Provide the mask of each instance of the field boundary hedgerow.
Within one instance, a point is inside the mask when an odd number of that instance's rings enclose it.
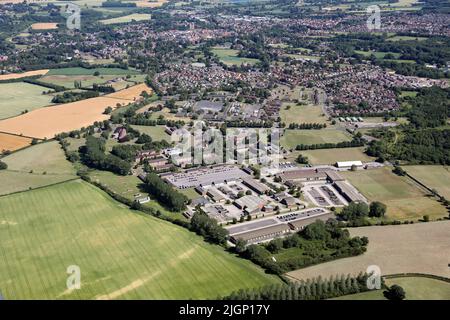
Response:
[[[10,193],[2,194],[1,193],[0,198],[16,194],[23,193],[36,190],[45,188],[61,184],[72,181],[78,180],[82,179],[80,177],[76,177],[67,180],[61,181],[54,183],[49,184],[33,188],[30,187],[29,189],[11,192]]]

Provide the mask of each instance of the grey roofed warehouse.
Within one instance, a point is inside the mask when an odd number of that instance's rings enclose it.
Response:
[[[263,194],[269,191],[270,189],[269,187],[262,183],[250,177],[243,177],[242,180],[244,184],[245,185],[251,189],[259,194]]]
[[[233,235],[230,240],[235,243],[239,240],[245,241],[249,244],[260,242],[284,235],[290,232],[290,227],[286,224],[276,224],[278,225],[271,226],[264,228],[238,234]]]
[[[180,189],[202,186],[209,186],[213,184],[216,184],[228,182],[232,182],[237,180],[248,176],[245,172],[234,166],[221,165],[216,167],[195,169],[187,171],[180,173],[174,173],[166,175],[163,178],[168,182]]]

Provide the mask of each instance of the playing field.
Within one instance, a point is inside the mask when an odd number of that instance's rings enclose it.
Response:
[[[289,149],[295,149],[296,146],[300,144],[311,145],[311,144],[332,143],[336,143],[344,141],[351,141],[350,136],[343,131],[338,130],[331,128],[325,128],[327,129],[313,130],[291,130],[287,129],[283,135],[280,140],[281,145]]]
[[[8,134],[0,133],[0,153],[1,153],[6,150],[10,151],[14,151],[25,147],[29,145],[30,145],[32,139]]]
[[[31,188],[36,188],[76,178],[76,172],[70,163],[66,159],[63,151],[58,142],[53,141],[35,145],[2,158],[3,162],[7,163],[9,169],[0,171],[0,194],[6,194],[14,192],[27,190]]]
[[[430,274],[450,278],[450,270],[448,266],[448,257],[450,257],[450,231],[450,221],[437,221],[439,222],[419,223],[403,225],[378,226],[355,228],[348,228],[352,236],[367,236],[369,240],[367,252],[359,256],[341,259],[290,272],[286,275],[294,279],[306,279],[316,277],[320,275],[324,278],[328,278],[332,275],[351,274],[357,275],[361,271],[365,272],[368,266],[375,265],[379,266],[383,275],[406,273],[415,273]]]
[[[391,172],[391,168],[385,167],[379,169],[361,170],[354,172],[349,171],[341,173],[370,201],[381,201],[387,205],[387,218],[401,220],[420,219],[424,215],[429,215],[431,219],[442,217],[447,215],[445,207],[438,203],[434,198],[430,197],[410,179],[406,177],[400,177]]]
[[[211,49],[211,52],[217,56],[221,62],[227,65],[235,65],[239,66],[243,64],[245,64],[252,65],[260,61],[257,59],[247,58],[238,56],[239,51],[234,49],[229,49],[216,47],[216,48]]]
[[[437,191],[441,195],[450,200],[450,169],[449,167],[434,165],[418,165],[416,166],[405,166],[404,169],[409,174],[421,182],[428,187]]]
[[[241,288],[257,287],[278,281],[247,260],[236,258],[219,247],[208,244],[195,234],[167,222],[126,209],[98,189],[84,182],[78,180],[55,186],[0,198],[0,241],[2,245],[2,258],[0,262],[0,286],[5,299],[161,299],[216,298]],[[73,265],[79,266],[81,273],[81,290],[67,290],[67,268]]]
[[[30,111],[38,109],[44,106],[51,105],[52,96],[48,95],[43,95],[42,92],[48,90],[48,88],[23,82],[17,82],[15,83],[0,83],[0,119],[3,119],[19,115],[26,110]]]
[[[150,14],[144,14],[134,13],[127,15],[123,16],[114,18],[102,20],[100,20],[101,23],[106,25],[113,24],[128,23],[134,21],[143,21],[152,19]]]
[[[392,278],[385,279],[386,286],[399,285],[405,290],[406,296],[406,300],[450,300],[450,283],[444,281],[426,277],[398,277]],[[334,300],[385,300],[383,293],[384,289],[380,290],[376,290],[367,292],[344,296],[333,299]]]
[[[126,105],[132,102],[143,90],[147,90],[150,94],[152,89],[146,88],[145,83],[104,96],[51,107],[38,109],[20,116],[0,121],[0,131],[44,139],[45,138],[52,138],[58,133],[70,131],[91,125],[96,121],[102,121],[108,119],[108,115],[102,114],[107,107],[117,108],[117,104]]]
[[[307,106],[302,105],[298,106],[294,104],[288,104],[281,107],[280,113],[281,121],[285,123],[287,128],[290,123],[299,123],[297,124],[306,123],[327,123],[327,119],[324,115],[322,110],[320,106],[316,105],[305,105]],[[290,106],[290,109],[285,107]]]
[[[34,30],[47,30],[56,29],[58,28],[57,23],[35,23],[31,25],[31,28]]]
[[[359,160],[365,162],[372,161],[374,158],[368,156],[363,152],[365,148],[361,147],[354,148],[347,148],[325,149],[311,150],[297,151],[292,153],[292,160],[294,160],[301,154],[308,157],[310,163],[314,165],[329,164],[334,164],[338,161],[348,161]]]
[[[165,126],[146,126],[132,125],[132,128],[138,130],[141,134],[144,133],[152,137],[153,141],[157,141],[166,140],[167,142],[171,142],[171,136],[168,135],[165,131]]]
[[[14,73],[2,75],[0,75],[0,81],[5,80],[19,79],[20,78],[29,77],[39,75],[44,75],[50,70],[46,69],[42,69],[40,70],[30,71],[22,73]]]

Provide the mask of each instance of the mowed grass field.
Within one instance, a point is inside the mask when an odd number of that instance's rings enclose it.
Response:
[[[288,104],[281,107],[280,113],[281,121],[285,123],[286,127],[292,123],[299,123],[297,124],[306,123],[327,123],[327,119],[324,115],[322,110],[320,106],[316,105],[302,105],[298,106],[294,104]],[[290,109],[285,107],[290,106]]]
[[[23,191],[77,178],[75,170],[71,164],[66,159],[63,151],[57,141],[49,142],[38,144],[17,152],[0,159],[8,165],[8,169],[0,171],[0,195],[8,194],[14,192]]]
[[[376,265],[380,267],[382,275],[388,275],[404,273],[418,273],[435,275],[450,278],[450,268],[448,268],[448,257],[450,257],[450,231],[450,220],[442,221],[401,225],[377,226],[354,228],[349,228],[351,236],[367,236],[369,240],[367,252],[359,256],[341,259],[297,270],[287,273],[288,277],[295,280],[313,278],[321,275],[323,279],[336,275],[349,274],[356,275],[367,270],[367,266]]]
[[[0,155],[4,150],[13,151],[23,148],[31,144],[32,139],[24,137],[13,135],[8,134],[0,133]]]
[[[238,56],[239,52],[238,50],[233,49],[221,48],[219,47],[215,47],[211,49],[211,52],[217,56],[221,62],[227,65],[235,65],[239,66],[243,64],[244,64],[252,65],[260,61],[257,59],[241,57]]]
[[[103,24],[109,25],[110,24],[115,24],[126,23],[134,21],[141,21],[150,20],[152,15],[148,14],[133,13],[128,15],[118,17],[109,19],[101,20],[99,21]]]
[[[436,165],[419,165],[415,166],[405,166],[404,168],[407,172],[409,174],[431,189],[434,189],[438,191],[438,193],[448,199],[450,199],[450,168],[448,167]]]
[[[10,133],[43,139],[46,138],[52,138],[58,133],[70,131],[91,125],[96,121],[103,121],[110,117],[104,114],[104,110],[108,107],[116,108],[118,104],[122,106],[128,105],[138,98],[142,91],[147,91],[150,95],[153,91],[144,84],[140,84],[135,86],[103,96],[79,101],[40,109],[12,118],[0,121],[0,131]]]
[[[351,141],[350,135],[349,135],[343,131],[332,128],[325,128],[327,129],[313,130],[292,130],[286,129],[284,135],[280,139],[280,144],[284,147],[288,149],[295,149],[296,146],[300,144],[311,145],[311,144],[332,143],[336,143],[344,141]]]
[[[132,125],[132,128],[138,130],[141,134],[144,133],[152,137],[153,141],[157,141],[166,140],[167,142],[171,142],[171,136],[168,135],[165,131],[165,126],[148,126]]]
[[[45,106],[51,105],[52,96],[42,94],[43,91],[48,91],[49,89],[44,87],[32,84],[20,82],[14,83],[0,83],[0,119],[8,118],[19,115],[26,110],[30,111],[41,108]]]
[[[330,164],[334,164],[338,161],[348,161],[359,160],[365,162],[374,160],[374,158],[370,157],[364,153],[364,147],[356,147],[354,148],[346,148],[328,149],[306,150],[293,152],[291,157],[293,162],[297,158],[299,154],[308,157],[310,163],[314,165]]]
[[[406,296],[406,300],[450,300],[450,283],[444,281],[426,277],[398,277],[392,278],[385,279],[386,286],[399,285],[405,290]],[[344,296],[332,299],[333,300],[387,300],[383,294],[383,289],[377,290]]]
[[[415,183],[410,179],[406,177],[400,177],[391,172],[391,168],[383,167],[384,168],[365,170],[359,170],[355,172],[347,171],[341,173],[370,201],[381,201],[387,205],[387,213],[386,218],[393,220],[416,220],[421,218],[425,215],[429,215],[431,219],[447,216],[447,212],[444,206],[443,206],[432,197],[430,197]]]
[[[120,76],[116,75],[105,75],[96,77],[92,75],[49,75],[38,79],[43,82],[57,85],[61,85],[67,88],[71,89],[75,87],[74,85],[74,81],[81,82],[82,87],[89,87],[95,84],[100,84],[105,83],[109,80],[115,79]]]
[[[0,75],[0,81],[5,80],[19,79],[20,78],[35,76],[40,75],[44,75],[50,70],[46,69],[40,69],[42,70],[37,70],[20,73],[12,73],[8,74]]]
[[[278,282],[277,278],[265,274],[262,269],[246,260],[238,258],[224,251],[221,247],[208,244],[195,234],[165,221],[131,211],[113,200],[100,190],[82,181],[78,180],[59,185],[0,198],[0,237],[2,258],[0,262],[0,285],[4,299],[189,299],[214,298],[225,295],[241,288],[250,288]],[[72,265],[80,266],[81,273],[81,289],[71,291],[66,288],[67,268]]]

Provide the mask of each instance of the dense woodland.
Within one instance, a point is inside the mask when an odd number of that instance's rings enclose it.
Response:
[[[384,130],[379,131],[375,134],[380,140],[372,142],[367,149],[367,153],[372,156],[377,157],[381,160],[400,160],[411,163],[428,164],[437,164],[450,165],[450,129],[447,125],[447,120],[450,115],[450,89],[430,88],[421,89],[415,98],[410,98],[406,100],[409,105],[405,113],[410,121],[410,125],[404,125],[400,130],[396,129]]]

